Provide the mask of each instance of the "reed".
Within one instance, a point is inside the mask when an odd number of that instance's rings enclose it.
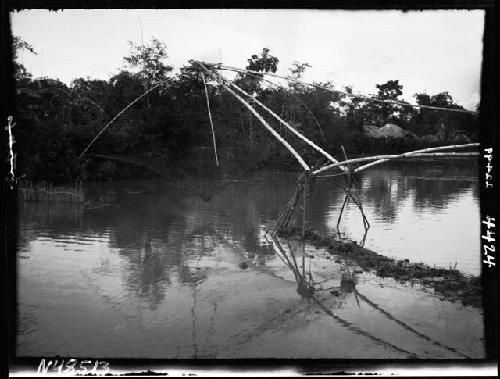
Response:
[[[82,182],[77,182],[72,184],[55,186],[51,183],[44,181],[37,183],[33,183],[27,180],[23,180],[19,182],[18,190],[19,198],[23,201],[50,202],[65,203],[84,203],[84,194]]]

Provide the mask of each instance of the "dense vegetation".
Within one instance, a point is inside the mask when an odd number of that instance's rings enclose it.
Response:
[[[107,180],[145,176],[146,170],[100,158],[94,155],[125,156],[167,164],[175,159],[187,161],[187,152],[202,148],[211,152],[212,141],[202,77],[190,64],[182,68],[179,75],[173,75],[165,45],[154,38],[149,45],[131,45],[130,54],[124,58],[125,68],[107,80],[76,78],[69,86],[56,79],[34,78],[18,60],[17,55],[22,48],[36,55],[35,49],[19,38],[14,38],[17,115],[16,113],[17,173],[34,181],[47,180],[58,183],[80,180]],[[431,146],[459,140],[458,136],[465,140],[478,140],[478,126],[476,117],[465,113],[422,110],[390,104],[365,101],[303,85],[291,80],[283,87],[271,85],[260,75],[237,74],[235,82],[251,93],[300,131],[340,158],[342,145],[350,155],[380,152],[398,152],[414,148]],[[222,153],[227,150],[235,149],[232,154],[222,154],[221,166],[230,160],[245,159],[249,152],[261,157],[270,156],[273,163],[298,168],[289,153],[271,137],[250,112],[222,88],[207,78],[208,88],[218,147]],[[380,127],[388,123],[394,123],[410,132],[404,139],[375,140],[364,135],[362,126],[369,125]],[[265,49],[258,55],[252,55],[245,66],[250,70],[276,72],[280,60],[271,55],[269,49]],[[103,126],[138,96],[162,81],[167,81],[136,103],[110,126],[82,158],[77,158]],[[460,108],[446,91],[437,95],[415,94],[416,103],[449,108]],[[378,92],[373,98],[400,100],[403,87],[397,80],[377,85]],[[306,63],[296,63],[289,69],[291,78],[299,79],[310,65]],[[299,152],[316,164],[325,163],[299,147]],[[317,83],[329,88],[350,92],[351,88],[337,88],[333,82]],[[282,133],[286,132],[274,121],[268,119]],[[294,146],[298,146],[292,136],[285,134]]]

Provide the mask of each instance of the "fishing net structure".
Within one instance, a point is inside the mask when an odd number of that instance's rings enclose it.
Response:
[[[398,154],[379,155],[350,159],[342,146],[345,160],[339,161],[328,152],[295,128],[258,99],[221,75],[219,71],[228,70],[255,76],[262,79],[265,74],[329,91],[341,93],[347,96],[360,98],[363,100],[448,111],[475,113],[464,109],[455,109],[405,103],[393,100],[383,100],[331,89],[315,84],[306,83],[296,79],[282,77],[272,72],[259,72],[216,64],[194,61],[190,61],[192,71],[202,78],[206,100],[207,112],[211,130],[213,146],[203,146],[186,150],[175,159],[183,162],[182,166],[174,160],[161,162],[140,158],[100,155],[99,158],[115,160],[144,167],[164,177],[181,179],[183,188],[198,195],[204,200],[208,201],[235,180],[242,180],[252,173],[258,170],[275,157],[276,151],[254,153],[244,141],[234,142],[229,146],[217,146],[207,83],[211,82],[227,92],[252,114],[274,139],[276,144],[290,153],[302,171],[298,176],[296,188],[292,196],[279,213],[272,229],[274,234],[287,229],[298,208],[302,209],[302,233],[305,234],[305,216],[307,202],[312,199],[315,180],[344,177],[344,184],[332,182],[345,193],[337,224],[337,230],[347,203],[351,201],[357,206],[362,216],[365,233],[365,238],[370,225],[364,212],[361,199],[356,197],[351,191],[354,179],[359,172],[391,160],[420,157],[431,157],[435,158],[454,155],[476,155],[480,153],[469,151],[463,153],[459,150],[477,148],[480,144],[474,143],[434,147]],[[80,158],[84,155],[101,134],[122,114],[133,104],[164,83],[159,83],[137,98],[106,124],[83,151]],[[321,158],[310,162],[311,154],[304,155],[304,152],[312,152]]]

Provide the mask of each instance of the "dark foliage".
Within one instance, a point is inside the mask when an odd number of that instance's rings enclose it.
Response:
[[[148,176],[144,168],[99,158],[94,155],[128,156],[165,163],[192,159],[186,152],[212,148],[212,140],[201,74],[189,66],[181,68],[180,75],[172,76],[172,67],[164,63],[167,58],[166,46],[155,38],[146,46],[131,45],[131,54],[123,59],[128,66],[107,80],[76,78],[69,86],[51,78],[34,78],[16,58],[21,49],[35,54],[34,48],[16,36],[14,40],[17,93],[17,172],[33,180],[48,180],[59,183],[81,180],[107,180]],[[256,97],[298,130],[338,157],[342,158],[341,145],[349,154],[394,153],[463,139],[476,140],[478,136],[477,118],[469,114],[416,109],[399,105],[370,102],[307,86],[291,80],[286,87],[273,86],[258,72],[276,72],[279,61],[266,49],[248,59],[246,68],[258,73],[237,75],[234,82]],[[286,167],[298,168],[290,154],[260,125],[258,120],[232,96],[206,77],[218,148],[224,152],[222,165],[230,165],[253,156]],[[387,123],[395,123],[410,132],[405,139],[374,140],[363,135],[363,125],[383,126]],[[325,163],[323,158],[308,148],[272,118],[265,116],[269,123],[285,136],[304,158],[316,166]],[[166,83],[134,104],[109,127],[82,158],[77,158],[104,125],[141,94],[162,81]],[[418,104],[461,109],[446,91],[436,95],[416,94]],[[396,79],[377,85],[377,99],[399,100],[404,88]],[[290,69],[291,79],[299,80],[310,64],[295,62]],[[316,83],[336,90],[332,82]],[[205,164],[214,163],[203,158]],[[340,89],[349,92],[350,88]]]

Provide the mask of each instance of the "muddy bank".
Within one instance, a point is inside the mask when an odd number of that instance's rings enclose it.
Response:
[[[340,241],[330,236],[322,236],[313,231],[306,231],[304,239],[313,246],[324,248],[331,254],[343,259],[352,261],[365,271],[374,271],[378,277],[391,277],[403,282],[410,281],[418,282],[425,287],[433,289],[435,294],[451,301],[459,301],[465,305],[470,305],[478,308],[482,308],[482,294],[481,281],[479,277],[468,277],[455,269],[434,268],[424,264],[392,259],[360,246],[355,241]],[[278,231],[278,236],[284,238],[302,238],[302,231],[298,228],[294,227]]]

